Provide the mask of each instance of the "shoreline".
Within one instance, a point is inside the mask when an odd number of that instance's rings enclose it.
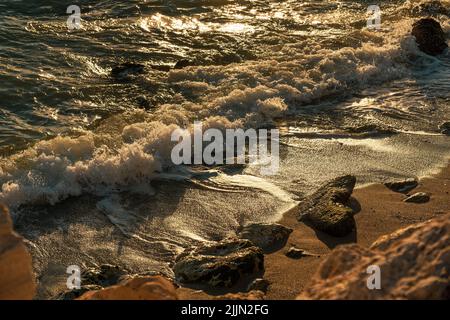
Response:
[[[315,230],[298,221],[295,217],[295,208],[285,212],[279,223],[293,230],[285,246],[279,250],[265,255],[265,270],[263,278],[268,280],[271,284],[264,299],[275,300],[288,300],[295,299],[308,284],[321,263],[336,246],[344,244],[355,243],[363,247],[369,247],[377,238],[416,223],[422,222],[450,212],[450,161],[441,169],[439,173],[419,179],[419,185],[409,193],[426,192],[431,195],[431,199],[428,203],[419,204],[403,202],[404,194],[392,191],[379,182],[354,189],[351,199],[351,205],[355,210],[356,231],[349,235],[341,238],[336,238]],[[215,297],[204,292],[180,286],[177,290],[180,299],[214,299]],[[293,246],[304,250],[314,255],[296,259],[288,258],[284,253]]]

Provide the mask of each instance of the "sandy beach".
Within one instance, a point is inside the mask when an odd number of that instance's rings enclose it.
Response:
[[[284,247],[278,251],[265,255],[265,271],[264,276],[271,284],[264,299],[276,300],[283,299],[295,299],[308,283],[325,257],[337,246],[349,243],[356,243],[364,247],[368,247],[379,237],[416,223],[422,222],[450,212],[450,164],[441,170],[438,174],[420,179],[419,185],[409,193],[424,192],[431,194],[431,200],[427,203],[419,204],[403,202],[406,195],[392,191],[380,183],[354,189],[351,202],[353,207],[356,211],[356,232],[343,238],[336,238],[314,230],[299,221],[295,218],[296,208],[286,213],[279,223],[293,229],[293,231]],[[180,287],[177,291],[181,299],[210,299],[215,297],[202,292]],[[295,259],[286,257],[285,253],[292,246],[302,249],[313,255]]]

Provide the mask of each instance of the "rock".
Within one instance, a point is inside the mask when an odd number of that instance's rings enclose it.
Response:
[[[446,40],[446,35],[443,30],[439,23],[435,20],[431,18],[425,18],[419,20],[413,24],[412,34],[415,38],[420,50],[430,55],[436,56],[443,53],[448,46]]]
[[[127,280],[117,285],[98,290],[86,292],[78,300],[176,300],[177,296],[174,285],[168,280],[159,276],[153,277],[138,277]]]
[[[407,192],[417,187],[418,186],[418,182],[416,179],[412,178],[407,178],[409,179],[395,181],[389,182],[384,183],[385,186],[393,191],[403,193]]]
[[[292,247],[288,249],[288,251],[284,254],[288,257],[294,259],[298,259],[305,256],[310,255],[308,254],[307,254],[305,250],[296,248],[297,247]]]
[[[257,279],[256,279],[247,287],[247,291],[261,291],[265,293],[267,292],[269,285],[270,287],[270,283],[268,280],[260,278]]]
[[[177,281],[184,283],[206,284],[215,287],[230,287],[237,283],[244,275],[251,275],[264,269],[264,256],[261,249],[253,245],[250,241],[241,239],[226,239],[219,242],[203,244],[193,249],[187,249],[177,257],[173,268]]]
[[[436,16],[437,15],[450,15],[450,10],[445,7],[440,1],[427,1],[429,2],[424,2],[420,3],[414,7],[413,8],[412,10],[413,14],[423,15],[427,16],[432,15]]]
[[[231,293],[219,296],[216,296],[211,299],[214,300],[264,300],[264,292],[256,290],[244,293]]]
[[[74,300],[78,298],[88,291],[91,291],[103,289],[104,288],[98,285],[87,285],[85,286],[81,286],[80,289],[73,289],[65,292],[61,294],[54,299],[58,300]]]
[[[299,208],[298,220],[308,223],[313,227],[321,231],[334,236],[344,236],[350,233],[356,228],[353,216],[354,210],[347,206],[348,201],[353,191],[356,181],[355,176],[347,175],[335,179],[327,183],[312,195],[308,197],[300,203]]]
[[[443,123],[439,126],[439,130],[440,129],[442,134],[450,135],[450,121],[448,121]]]
[[[145,66],[141,64],[131,63],[127,62],[116,66],[112,68],[111,72],[111,76],[117,80],[122,81],[129,81],[134,79],[137,75],[145,73]]]
[[[24,243],[23,238],[16,234],[13,230],[13,225],[8,211],[6,207],[0,204],[0,300],[30,300],[35,296],[36,290],[36,286],[32,266],[32,259]]]
[[[128,272],[118,266],[106,264],[104,264],[97,268],[91,268],[86,270],[82,272],[81,277],[81,281],[82,285],[98,285],[102,287],[110,286],[118,283]]]
[[[399,230],[389,235],[381,237],[368,249],[354,244],[338,246],[322,263],[306,289],[299,295],[298,299],[450,299],[450,213],[435,219]],[[380,289],[369,289],[367,285],[369,278],[373,273],[367,271],[369,266],[378,266],[380,270]]]
[[[188,66],[192,65],[192,61],[191,61],[187,59],[182,59],[178,61],[177,61],[175,65],[174,64],[174,69],[182,69]]]
[[[257,223],[252,223],[254,224],[249,224],[241,228],[237,233],[239,238],[251,240],[250,241],[254,244],[262,249],[266,253],[277,249],[284,246],[293,230],[284,226],[279,224]]]
[[[410,196],[403,200],[404,202],[413,203],[425,203],[429,201],[430,199],[430,195],[426,193],[422,192],[418,192]]]

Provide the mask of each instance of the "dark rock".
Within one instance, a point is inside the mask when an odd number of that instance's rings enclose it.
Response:
[[[122,278],[122,277],[126,276],[128,272],[118,266],[111,265],[107,264],[103,264],[98,268],[91,268],[86,270],[82,272],[81,277],[81,283],[84,287],[84,285],[98,285],[104,287],[113,285],[118,283]]]
[[[247,291],[261,291],[265,293],[267,292],[269,285],[270,287],[270,283],[268,280],[260,278],[257,279],[256,279],[247,287]]]
[[[348,201],[353,191],[356,181],[355,176],[347,175],[335,179],[327,183],[314,193],[301,202],[299,206],[299,213],[297,219],[304,222],[321,231],[334,236],[344,236],[352,232],[355,228],[355,222],[353,217],[354,213],[353,209],[347,206]]]
[[[450,135],[450,121],[448,121],[443,123],[439,126],[439,130],[440,129],[442,134]]]
[[[409,179],[396,181],[388,182],[384,183],[385,186],[393,191],[403,193],[407,192],[417,187],[418,183],[417,179],[411,178],[407,178]]]
[[[418,21],[414,23],[413,27],[412,34],[415,38],[420,50],[430,55],[436,56],[444,52],[444,51],[448,46],[446,40],[446,35],[440,25],[437,21],[431,18],[425,18]]]
[[[403,200],[404,202],[413,203],[425,203],[429,201],[430,201],[430,195],[426,193],[422,192],[418,192],[410,196]]]
[[[299,249],[295,247],[292,247],[288,249],[288,250],[285,254],[287,257],[295,259],[298,259],[306,255],[304,250],[303,249]]]
[[[145,66],[141,64],[131,63],[126,62],[128,63],[123,63],[119,65],[112,68],[111,72],[111,76],[117,80],[122,81],[129,81],[131,80],[138,75],[145,73]]]
[[[214,287],[230,287],[237,283],[245,275],[250,275],[264,270],[264,256],[261,249],[253,245],[250,241],[241,239],[225,239],[219,242],[203,244],[193,249],[187,249],[176,258],[173,269],[177,280],[183,283],[205,284]]]
[[[250,241],[254,244],[262,249],[266,252],[272,251],[284,246],[293,230],[284,226],[279,224],[258,223],[254,223],[245,226],[241,228],[238,232],[239,238],[251,240]]]
[[[184,59],[177,61],[175,65],[174,64],[174,69],[182,69],[188,66],[191,66],[192,65],[192,61],[191,61],[187,59]]]
[[[65,292],[56,297],[56,300],[74,300],[78,298],[88,291],[96,290],[100,290],[104,287],[97,285],[87,285],[85,286],[81,286],[80,289],[73,289]]]

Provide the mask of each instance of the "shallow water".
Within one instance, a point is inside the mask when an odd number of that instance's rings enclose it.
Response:
[[[409,34],[411,23],[422,14],[416,9],[421,1],[381,1],[382,29],[377,31],[366,29],[367,1],[227,1],[223,0],[185,1],[79,1],[83,18],[81,30],[67,31],[66,1],[0,1],[0,153],[0,199],[11,207],[21,232],[35,244],[36,268],[42,272],[54,264],[62,266],[74,259],[80,263],[96,263],[111,259],[144,270],[168,264],[176,253],[194,242],[222,238],[247,221],[272,221],[323,182],[340,174],[356,174],[360,185],[390,178],[428,175],[446,162],[450,154],[449,138],[439,133],[438,125],[450,118],[450,56],[448,52],[438,57],[430,57],[420,52]],[[281,135],[280,171],[273,177],[260,176],[258,168],[237,166],[181,168],[170,163],[170,134],[177,127],[191,127],[195,120],[203,120],[204,127],[229,128],[256,128],[279,127]],[[147,71],[129,81],[115,81],[110,76],[111,68],[122,62],[142,63]],[[435,15],[450,34],[448,12]],[[191,65],[183,69],[169,69],[182,59],[189,59]],[[38,254],[52,246],[61,246],[55,253]],[[71,252],[73,246],[90,252],[85,255]],[[119,249],[125,236],[127,249]],[[444,9],[450,7],[449,1],[442,1]]]

